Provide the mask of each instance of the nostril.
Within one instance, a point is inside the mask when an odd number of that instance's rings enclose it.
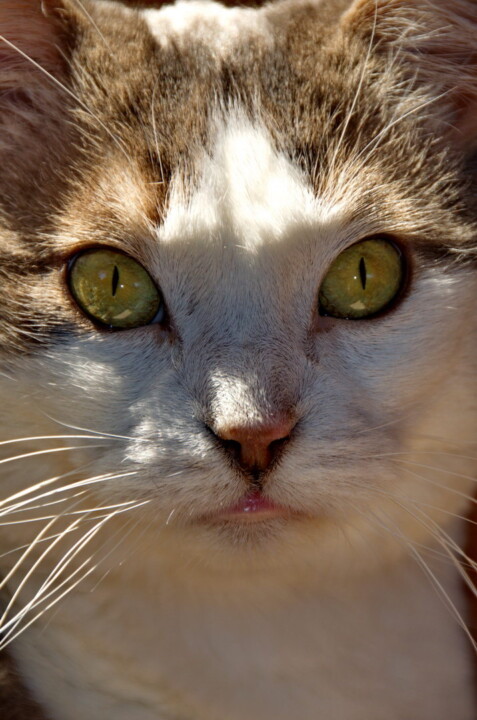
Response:
[[[244,469],[255,473],[266,471],[276,459],[290,438],[295,422],[287,419],[281,418],[272,422],[268,422],[230,426],[218,426],[212,431],[223,447]]]
[[[220,441],[223,447],[233,456],[235,460],[239,461],[241,452],[241,445],[238,441],[232,440],[228,440],[224,439],[219,436],[216,436]]]
[[[271,441],[269,446],[272,448],[278,448],[284,445],[289,439],[289,434],[285,436],[284,436]]]

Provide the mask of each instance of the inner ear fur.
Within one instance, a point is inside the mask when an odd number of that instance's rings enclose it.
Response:
[[[342,29],[365,35],[378,51],[392,52],[400,64],[407,66],[409,77],[425,86],[435,98],[436,113],[440,113],[453,142],[467,146],[477,147],[477,2],[473,0],[355,0],[342,18]]]

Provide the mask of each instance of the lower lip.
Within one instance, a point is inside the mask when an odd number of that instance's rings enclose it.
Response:
[[[249,494],[243,498],[236,504],[224,509],[220,510],[215,517],[217,520],[227,520],[243,522],[256,522],[279,517],[285,517],[290,515],[290,511],[285,507],[277,505],[266,498],[258,494]]]

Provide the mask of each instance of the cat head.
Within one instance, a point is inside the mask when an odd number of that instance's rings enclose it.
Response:
[[[230,557],[242,573],[254,566],[366,568],[429,534],[429,523],[466,506],[462,496],[469,492],[467,448],[476,425],[472,374],[475,368],[475,189],[476,11],[472,2],[280,2],[259,9],[229,8],[202,0],[138,12],[111,2],[21,1],[1,6],[0,78],[2,114],[1,355],[4,440],[34,436],[82,435],[81,448],[43,454],[3,465],[5,495],[26,491],[27,506],[57,487],[63,509],[77,502],[112,508],[111,523],[147,526],[159,535],[155,553],[230,569]],[[32,453],[45,450],[45,441],[30,441]]]

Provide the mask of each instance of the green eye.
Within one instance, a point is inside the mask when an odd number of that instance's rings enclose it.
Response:
[[[69,286],[74,299],[82,310],[93,319],[112,328],[123,329],[139,327],[151,323],[161,311],[163,304],[161,295],[150,276],[142,266],[130,257],[114,250],[103,248],[86,251],[75,258],[69,271]]]
[[[320,288],[319,299],[320,314],[338,318],[359,319],[374,315],[389,305],[399,292],[402,286],[404,274],[402,254],[392,243],[383,239],[371,239],[361,241],[343,251],[332,264]]]

